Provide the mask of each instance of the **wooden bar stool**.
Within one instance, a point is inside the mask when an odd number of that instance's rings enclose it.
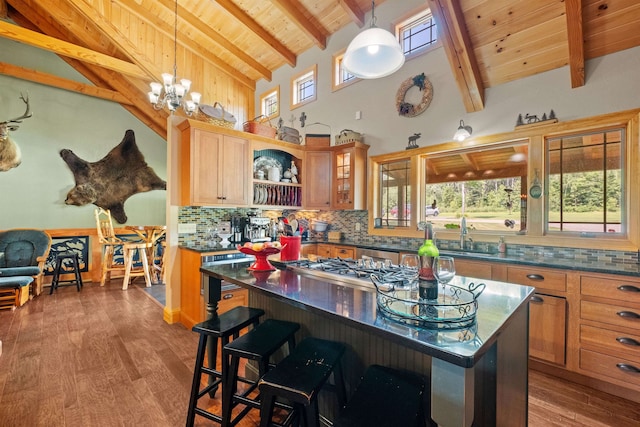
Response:
[[[150,269],[147,254],[150,247],[150,243],[140,242],[125,242],[123,245],[123,250],[125,261],[125,272],[122,289],[127,290],[132,277],[144,276],[147,288],[152,286],[150,274]],[[134,268],[133,265],[134,256],[136,251],[142,263],[142,269]]]
[[[339,407],[345,406],[346,395],[340,360],[345,350],[344,345],[336,342],[313,338],[306,338],[296,347],[294,351],[263,376],[258,383],[261,397],[261,422],[260,427],[267,427],[273,425],[271,421],[277,397],[282,398],[293,405],[293,411],[285,418],[284,425],[295,419],[297,415],[294,411],[299,412],[302,416],[305,427],[319,427],[320,423],[318,407],[318,395],[333,372]]]
[[[260,405],[259,397],[253,398],[247,397],[258,387],[258,381],[252,381],[238,375],[239,363],[241,358],[256,361],[259,369],[258,380],[273,366],[270,362],[271,356],[287,343],[289,353],[295,348],[295,332],[299,329],[300,325],[296,323],[271,319],[267,319],[251,331],[223,347],[223,363],[228,363],[223,368],[222,413],[222,427],[230,427],[234,425],[248,413],[252,408],[259,409]],[[245,391],[238,395],[238,382],[243,382],[250,385]],[[233,418],[232,412],[237,403],[246,406]]]
[[[367,370],[349,402],[334,423],[332,427],[394,427],[398,426],[409,427],[420,427],[425,426],[425,419],[430,417],[430,394],[427,387],[425,378],[411,373],[377,365],[371,365]],[[430,419],[428,425],[432,425]]]
[[[221,363],[222,369],[218,371],[215,366],[204,367],[204,361],[205,353],[208,347],[214,351],[209,360],[217,361],[218,339],[223,347],[229,343],[231,336],[235,341],[239,336],[241,330],[251,325],[255,328],[259,323],[259,318],[264,314],[264,310],[248,307],[236,307],[213,319],[194,325],[192,330],[200,334],[193,379],[186,427],[193,427],[196,413],[212,421],[221,422],[221,416],[207,411],[197,406],[199,399],[208,393],[211,397],[215,396],[218,386],[222,381],[225,363]],[[200,385],[202,374],[209,375],[209,381],[207,386],[200,390]],[[213,342],[207,342],[213,338]]]
[[[78,293],[80,291],[83,285],[79,264],[79,255],[75,252],[62,252],[56,254],[56,263],[54,268],[54,272],[50,289],[50,296],[61,283],[76,284]],[[60,280],[60,273],[64,274],[69,273],[74,273],[75,280]],[[70,261],[67,265],[71,267],[71,270],[62,271],[65,261]]]

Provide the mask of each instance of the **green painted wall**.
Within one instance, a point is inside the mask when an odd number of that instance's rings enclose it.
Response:
[[[11,77],[0,75],[0,122],[21,115],[24,111],[24,104],[19,98],[21,92],[29,94],[33,117],[25,120],[12,135],[22,151],[22,165],[0,174],[0,229],[23,227],[54,229],[95,227],[94,205],[76,206],[65,205],[66,194],[74,185],[73,174],[59,155],[60,149],[70,149],[82,159],[92,162],[100,160],[115,146],[120,143],[127,128],[135,132],[137,144],[146,161],[162,179],[167,180],[166,153],[166,141],[133,116],[119,104]],[[15,42],[0,38],[0,61],[40,71],[85,83],[91,84],[57,56],[51,53]],[[125,210],[128,216],[127,224],[165,224],[165,210],[166,190],[135,194],[125,202]]]

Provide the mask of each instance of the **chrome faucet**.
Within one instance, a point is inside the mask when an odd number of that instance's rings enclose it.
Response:
[[[460,249],[464,251],[464,250],[473,248],[473,239],[468,235],[468,231],[466,223],[466,218],[462,216],[460,226]]]

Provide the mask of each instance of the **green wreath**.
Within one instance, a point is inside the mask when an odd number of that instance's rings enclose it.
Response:
[[[426,77],[424,73],[421,74],[406,80],[402,83],[397,93],[396,100],[396,105],[399,115],[406,117],[415,117],[424,112],[429,106],[433,96],[433,87],[430,81]],[[409,103],[404,100],[409,89],[414,86],[417,86],[422,92],[422,98],[420,103],[416,105]]]

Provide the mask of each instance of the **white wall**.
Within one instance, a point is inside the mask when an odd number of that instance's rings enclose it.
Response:
[[[519,113],[543,115],[553,109],[560,121],[569,120],[640,107],[640,73],[640,47],[588,61],[586,65],[586,86],[571,90],[569,71],[567,67],[486,89],[485,94],[485,108],[479,112],[467,113],[444,51],[441,47],[407,62],[398,72],[385,78],[361,81],[335,92],[331,93],[331,60],[334,53],[346,47],[352,38],[361,31],[355,24],[351,24],[331,37],[324,52],[316,47],[298,57],[296,69],[286,65],[274,72],[272,82],[261,80],[256,86],[256,108],[260,108],[259,95],[276,85],[280,85],[281,115],[287,125],[292,113],[298,118],[303,110],[307,116],[307,123],[318,122],[330,125],[333,135],[346,128],[365,133],[365,142],[371,145],[370,155],[404,150],[407,145],[408,137],[417,132],[422,133],[417,145],[424,146],[450,141],[461,120],[473,127],[474,136],[489,135],[513,130]],[[399,117],[395,106],[396,92],[403,81],[424,72],[434,87],[433,101],[425,112],[414,118]],[[317,101],[292,111],[289,107],[291,75],[318,63],[318,90]],[[389,0],[376,7],[377,26],[389,29],[391,21],[426,2],[416,0]],[[302,133],[325,133],[328,129],[322,126],[300,127],[300,122],[296,120],[295,125]],[[362,111],[362,120],[355,120],[355,111]]]
[[[54,229],[95,227],[94,205],[70,206],[63,204],[67,193],[74,185],[73,175],[58,153],[62,148],[70,149],[82,159],[92,162],[100,160],[121,141],[127,128],[134,130],[138,147],[158,176],[166,180],[166,141],[116,103],[11,77],[0,75],[0,122],[24,113],[24,104],[19,98],[21,92],[29,94],[33,117],[24,121],[11,136],[21,147],[23,160],[21,166],[6,172],[0,172],[0,229],[27,227]],[[0,38],[0,61],[33,69],[85,83],[90,83],[54,54]],[[127,224],[165,224],[165,210],[166,190],[158,190],[134,195],[125,202],[125,211],[128,216]]]

